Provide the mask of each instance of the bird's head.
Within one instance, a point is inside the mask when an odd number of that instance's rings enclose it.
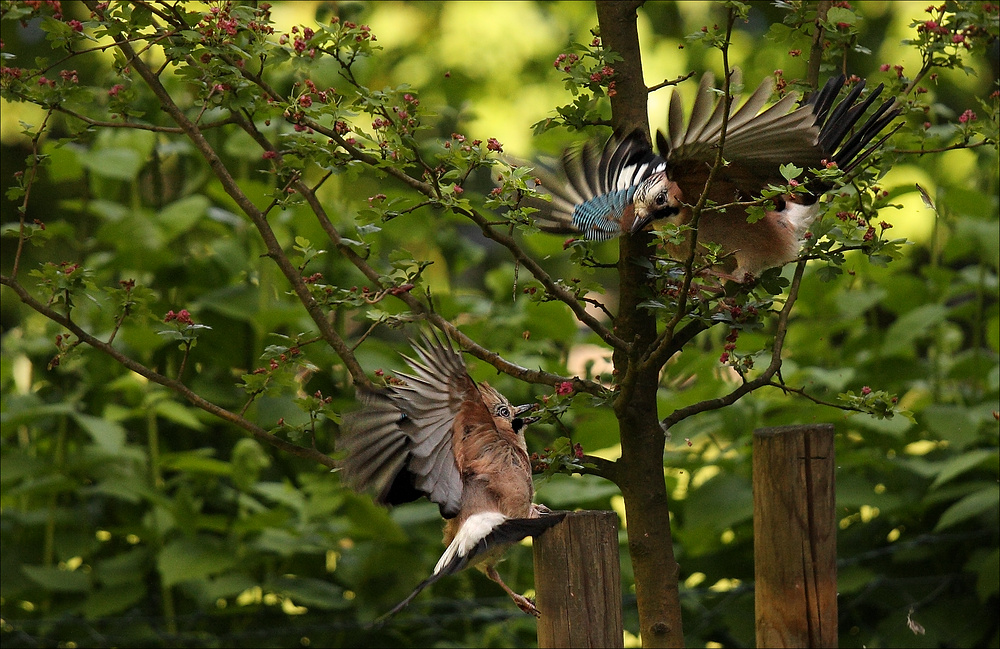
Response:
[[[536,408],[538,404],[527,404],[516,406],[511,405],[510,401],[484,381],[479,384],[479,390],[484,402],[498,427],[511,427],[515,433],[522,434],[526,426],[537,421],[540,417],[522,417],[521,415]]]
[[[641,183],[637,188],[633,196],[634,216],[630,230],[632,233],[640,231],[655,220],[669,217],[678,214],[682,206],[680,187],[668,178],[665,172],[660,172],[652,175]]]

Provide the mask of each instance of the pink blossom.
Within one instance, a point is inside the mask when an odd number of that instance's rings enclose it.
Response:
[[[964,124],[970,121],[976,121],[977,117],[976,113],[970,109],[966,109],[958,119],[959,122]]]

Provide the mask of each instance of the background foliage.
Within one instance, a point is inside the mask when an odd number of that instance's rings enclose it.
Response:
[[[836,278],[815,263],[806,272],[786,344],[783,379],[822,400],[891,398],[913,418],[850,414],[772,389],[676,424],[665,457],[688,644],[753,645],[750,434],[756,427],[827,420],[837,424],[841,642],[845,646],[997,646],[1000,557],[997,412],[1000,381],[996,5],[864,2],[834,7],[832,33],[846,42],[846,70],[899,91],[916,77],[924,56],[939,56],[884,159],[882,218],[910,242],[892,264],[850,254]],[[441,549],[437,508],[425,502],[386,512],[342,487],[325,465],[274,449],[77,341],[63,327],[25,307],[7,285],[2,292],[2,498],[0,610],[4,646],[290,646],[295,645],[516,646],[534,643],[534,623],[474,571],[441,581],[384,630],[365,628],[429,573]],[[203,133],[256,206],[274,205],[267,222],[314,294],[327,301],[335,324],[373,380],[402,366],[408,309],[391,295],[377,296],[289,186],[297,170],[318,195],[339,232],[397,291],[432,294],[435,309],[469,337],[521,366],[574,377],[608,373],[608,350],[559,303],[532,299],[530,276],[476,226],[441,206],[482,205],[494,184],[477,163],[503,153],[525,159],[554,154],[587,136],[569,127],[606,108],[607,80],[552,65],[560,54],[575,53],[585,65],[606,65],[593,45],[594,6],[583,3],[296,3],[278,3],[269,11],[229,3],[178,5],[191,29],[172,42],[188,65],[163,70],[159,78]],[[9,278],[21,239],[20,279],[34,295],[122,352],[284,439],[332,454],[337,413],[353,405],[348,368],[323,342],[256,232],[188,139],[173,130],[116,128],[126,121],[173,128],[159,102],[110,43],[84,3],[3,3],[2,270]],[[722,65],[698,35],[723,17],[714,3],[651,3],[639,12],[647,85]],[[470,370],[519,403],[546,398],[558,416],[531,427],[528,444],[539,454],[566,435],[594,456],[617,457],[615,417],[584,394],[556,394],[552,386],[521,383],[470,357]],[[804,76],[809,40],[793,22],[804,8],[753,3],[747,23],[737,23],[730,54],[750,86],[779,69],[791,87]],[[387,169],[411,140],[448,170],[439,178],[446,194],[433,206],[391,175],[357,163],[296,122],[299,112],[337,132],[343,120]],[[740,378],[718,361],[727,331],[710,330],[669,366],[660,391],[660,413],[728,393]],[[596,477],[558,475],[539,485],[539,500],[553,508],[623,508],[615,486]],[[605,287],[605,301],[614,304],[613,274],[582,268],[558,237],[528,233],[520,242],[553,276]],[[531,588],[531,549],[519,546],[500,568],[515,590]],[[267,52],[266,80],[287,102],[269,102],[240,76],[243,58],[255,72]],[[143,2],[106,8],[132,26],[159,22]],[[626,629],[638,632],[628,557],[623,551]],[[741,331],[738,352],[765,348],[768,330]],[[347,74],[332,56],[310,56],[312,47],[359,53]],[[662,127],[669,89],[650,94],[652,127]],[[230,116],[251,115],[263,139],[252,139]],[[390,108],[404,130],[374,122]],[[155,69],[163,55],[153,47],[141,54]],[[613,262],[613,248],[597,246],[594,255]],[[282,162],[260,144],[279,141]]]

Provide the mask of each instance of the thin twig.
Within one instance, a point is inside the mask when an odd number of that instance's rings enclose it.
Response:
[[[940,153],[955,150],[976,148],[982,146],[995,143],[988,140],[977,141],[979,142],[965,143],[958,143],[949,146],[933,149],[906,150],[902,149],[888,149],[888,152],[895,154],[920,155],[935,153]]]
[[[652,93],[665,87],[674,86],[692,77],[695,73],[695,70],[685,75],[683,75],[672,80],[665,80],[653,86],[647,88],[647,93]]]
[[[770,363],[760,376],[750,381],[745,381],[730,393],[720,398],[705,400],[674,411],[660,422],[663,429],[668,429],[680,421],[698,413],[719,409],[732,404],[747,394],[772,383],[772,379],[780,369],[782,361],[781,355],[787,330],[790,313],[798,295],[805,266],[805,261],[799,261],[796,265],[788,296],[784,306],[779,314]]]
[[[32,138],[32,163],[30,167],[30,176],[24,182],[24,196],[18,212],[19,216],[19,231],[18,242],[12,269],[12,277],[16,279],[25,242],[27,238],[25,234],[27,209],[32,187],[37,177],[37,170],[39,166],[39,143],[48,121],[52,114],[52,108],[46,114],[37,132]]]

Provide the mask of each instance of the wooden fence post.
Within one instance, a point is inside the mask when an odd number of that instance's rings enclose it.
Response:
[[[753,475],[756,647],[796,647],[825,648],[838,646],[837,622],[836,535],[834,477],[834,427],[827,424],[758,429],[754,432],[752,465]]]
[[[561,522],[534,540],[533,546],[536,604],[541,614],[538,623],[538,646],[543,649],[559,647],[595,647],[622,648],[624,643],[617,515],[609,511],[581,511],[571,513]]]

